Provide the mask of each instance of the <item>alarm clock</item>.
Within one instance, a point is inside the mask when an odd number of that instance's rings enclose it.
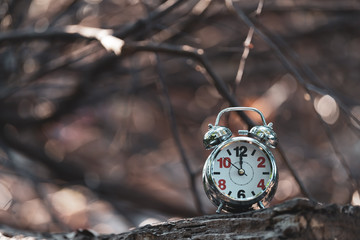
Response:
[[[263,115],[258,109],[249,107],[232,107],[221,110],[218,115],[214,125],[209,124],[209,128],[204,137],[203,142],[206,149],[213,149],[206,161],[204,165],[202,177],[204,189],[207,196],[210,200],[217,208],[217,213],[223,212],[241,212],[263,208],[268,205],[275,194],[278,182],[278,172],[275,159],[269,148],[275,148],[278,142],[277,136],[272,127],[272,123],[267,124]],[[218,125],[221,117],[224,113],[233,111],[254,111],[260,115],[263,125],[251,127],[250,131],[246,130],[238,130],[238,136],[234,136],[230,129],[226,127]]]

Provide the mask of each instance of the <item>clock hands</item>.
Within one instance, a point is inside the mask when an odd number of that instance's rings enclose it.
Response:
[[[228,158],[224,158],[224,160],[225,160],[238,170],[238,174],[241,176],[245,175],[246,177],[247,175],[243,167],[243,154],[241,154],[240,157],[240,168],[233,164],[231,160]]]
[[[246,176],[248,175],[246,174],[244,169],[243,166],[243,156],[241,153],[240,158],[240,170],[238,167],[238,174],[241,176],[245,175]]]
[[[232,161],[227,159],[229,158],[225,158],[226,162],[227,161],[234,167],[240,171],[240,169],[231,162]]]

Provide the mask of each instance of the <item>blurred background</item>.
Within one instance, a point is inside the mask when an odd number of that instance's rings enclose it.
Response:
[[[268,122],[273,122],[281,144],[274,152],[280,172],[279,187],[272,204],[277,204],[295,197],[307,197],[323,203],[359,204],[360,134],[360,2],[353,0],[334,1],[306,0],[225,1],[194,0],[0,0],[0,223],[18,228],[49,232],[67,231],[79,228],[90,228],[100,233],[119,233],[131,228],[161,221],[214,213],[216,209],[206,197],[202,187],[201,174],[203,165],[210,152],[203,148],[202,139],[209,123],[213,124],[219,111],[233,105],[255,107],[263,112]],[[229,113],[221,122],[233,130],[249,128],[249,121]],[[254,123],[260,123],[258,116],[247,114]]]

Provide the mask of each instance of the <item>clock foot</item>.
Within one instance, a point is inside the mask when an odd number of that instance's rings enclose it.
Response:
[[[260,209],[264,209],[265,208],[264,204],[260,201],[259,200],[258,205]]]
[[[218,205],[218,209],[216,211],[217,214],[221,213],[221,211],[224,205],[224,204],[221,200],[219,207]]]

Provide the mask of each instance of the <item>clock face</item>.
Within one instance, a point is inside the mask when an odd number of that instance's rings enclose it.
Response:
[[[264,192],[271,182],[274,173],[270,159],[264,150],[259,146],[254,143],[243,141],[234,141],[222,147],[212,162],[210,168],[210,175],[218,190],[227,197],[237,201],[249,201],[259,196]]]

